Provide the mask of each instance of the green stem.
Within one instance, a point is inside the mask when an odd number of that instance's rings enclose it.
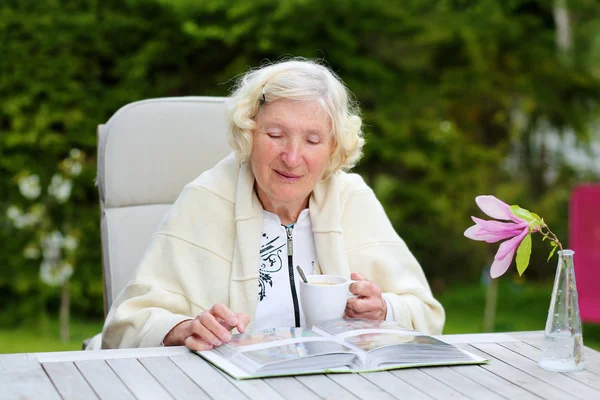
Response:
[[[550,240],[556,243],[560,250],[562,251],[563,249],[562,245],[555,234],[551,231],[547,225],[545,225],[541,228],[546,228],[548,232],[546,232],[548,233],[540,232],[546,236],[551,235],[551,236]]]

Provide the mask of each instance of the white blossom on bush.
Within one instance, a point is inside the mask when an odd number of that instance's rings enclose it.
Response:
[[[39,197],[41,193],[40,179],[38,175],[33,174],[21,178],[18,182],[19,189],[22,195],[29,200],[33,200]]]
[[[83,157],[84,157],[84,153],[80,150],[76,148],[74,148],[70,150],[69,155],[70,159],[72,159],[78,161],[82,161]]]
[[[20,208],[17,207],[13,205],[12,205],[7,208],[7,210],[6,214],[9,220],[14,223],[17,219],[21,217],[23,213]]]
[[[26,213],[28,214],[23,214],[14,220],[14,225],[18,228],[24,228],[32,226],[36,223],[35,218],[33,215]]]
[[[23,253],[24,257],[28,259],[38,259],[40,256],[40,249],[33,245],[29,245],[24,249]]]
[[[19,191],[25,200],[24,204],[12,205],[7,208],[6,213],[8,220],[18,229],[31,233],[31,240],[23,250],[23,256],[27,259],[41,259],[39,274],[41,280],[45,283],[52,286],[63,286],[73,274],[76,251],[79,245],[78,233],[75,223],[69,215],[67,202],[71,197],[73,186],[72,178],[81,174],[85,160],[85,154],[78,149],[72,149],[67,157],[59,162],[57,172],[52,175],[46,191],[47,196],[43,196],[41,181],[39,176],[26,171],[20,173],[17,180]]]
[[[84,154],[82,151],[74,147],[69,153],[69,157],[63,160],[61,166],[64,171],[69,175],[73,176],[77,176],[81,173],[83,168]]]
[[[68,251],[75,251],[77,248],[79,243],[77,239],[73,236],[67,234],[64,238],[63,243],[62,243],[64,248]]]
[[[41,240],[42,246],[42,253],[45,260],[58,260],[61,255],[61,249],[63,242],[63,234],[59,231],[53,231],[53,232],[43,235]]]
[[[45,283],[51,286],[60,286],[64,284],[72,276],[73,272],[73,266],[68,263],[63,261],[49,260],[44,259],[40,265],[40,279]]]
[[[15,206],[10,206],[7,210],[7,216],[14,226],[20,229],[31,227],[39,223],[43,215],[43,211],[40,211],[40,207],[36,206],[32,206],[29,212],[25,213],[24,214],[22,210]]]
[[[71,194],[72,186],[72,180],[64,178],[61,174],[54,174],[51,180],[50,186],[48,188],[48,193],[56,199],[58,203],[65,203],[69,198]]]

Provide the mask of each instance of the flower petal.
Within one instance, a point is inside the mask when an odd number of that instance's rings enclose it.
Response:
[[[471,217],[474,222],[483,229],[491,233],[496,233],[503,234],[507,232],[514,232],[514,234],[509,236],[514,236],[520,233],[524,227],[528,227],[528,223],[524,221],[519,223],[492,221],[485,220],[475,217]]]
[[[529,232],[528,233],[528,229],[524,229],[520,235],[516,236],[512,239],[506,241],[501,244],[495,256],[495,259],[490,269],[490,274],[492,278],[498,277],[504,274],[508,269],[521,242]]]
[[[491,266],[490,271],[490,275],[492,278],[496,278],[504,274],[508,269],[512,261],[512,257],[505,257],[504,259],[500,260],[494,260],[494,261]]]
[[[495,256],[495,260],[500,260],[510,256],[511,259],[519,246],[521,242],[528,233],[528,229],[524,229],[518,236],[513,237],[513,238],[502,243],[499,248]]]
[[[523,220],[513,215],[510,211],[510,206],[498,199],[494,196],[490,195],[484,195],[480,196],[477,196],[475,200],[477,204],[482,211],[489,216],[493,218],[505,220],[511,220],[515,222],[523,222]]]
[[[517,235],[521,233],[521,230],[512,231],[508,231],[502,234],[498,233],[490,232],[484,229],[478,225],[474,225],[469,228],[464,232],[464,236],[470,239],[480,241],[484,241],[488,243],[494,243]]]

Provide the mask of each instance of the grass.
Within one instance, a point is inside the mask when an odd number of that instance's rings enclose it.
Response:
[[[13,329],[0,328],[0,354],[9,353],[42,352],[76,350],[81,350],[83,340],[92,337],[96,334],[101,332],[103,324],[103,320],[97,320],[85,321],[79,320],[71,321],[70,330],[70,340],[66,342],[62,342],[59,338],[59,329],[58,320],[52,318],[47,321],[36,324],[29,324]]]
[[[520,284],[500,279],[498,287],[498,295],[495,325],[492,331],[501,332],[532,330],[544,330],[552,288],[550,283],[546,284],[531,282]],[[0,353],[63,351],[68,350],[81,350],[82,341],[93,336],[101,331],[103,320],[74,320],[71,324],[71,339],[65,343],[59,341],[59,329],[57,320],[52,318],[45,322],[34,325],[28,325],[11,329],[0,329]],[[454,286],[438,297],[446,311],[446,322],[444,330],[446,334],[483,332],[483,319],[486,295],[486,289],[478,285]],[[600,351],[600,325],[584,324],[583,329],[584,344]]]
[[[493,332],[544,330],[552,291],[552,284],[529,282],[519,284],[505,280],[500,280],[498,286],[496,317]],[[446,311],[446,322],[444,330],[444,334],[467,333],[477,333],[484,332],[483,325],[483,319],[486,300],[486,288],[479,285],[472,286],[455,286],[438,296],[438,300],[442,303]],[[583,338],[585,346],[600,350],[600,325],[583,323]]]

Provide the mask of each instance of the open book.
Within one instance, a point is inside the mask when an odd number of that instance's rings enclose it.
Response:
[[[315,326],[310,330],[299,328],[275,328],[256,332],[234,335],[231,341],[211,350],[198,352],[199,355],[237,379],[318,373],[367,372],[412,367],[485,363],[490,361],[429,336],[412,330],[405,329],[392,322],[357,319],[341,319],[326,322]]]

